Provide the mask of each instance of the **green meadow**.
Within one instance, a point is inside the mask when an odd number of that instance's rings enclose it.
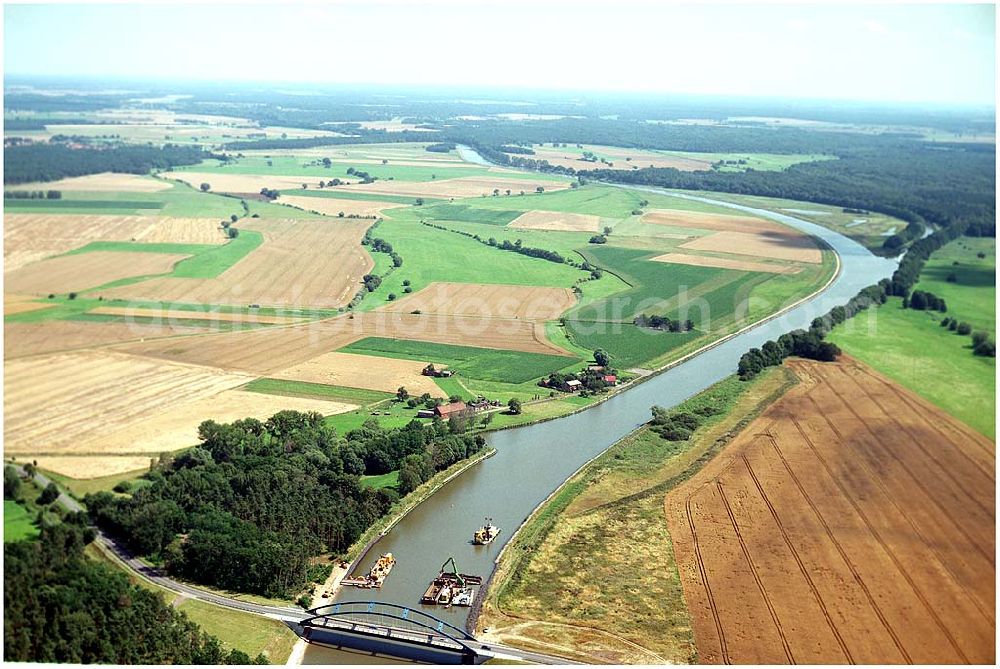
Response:
[[[945,299],[948,309],[948,315],[971,324],[974,329],[995,333],[996,311],[996,240],[992,238],[974,238],[962,237],[951,242],[934,253],[921,271],[920,280],[915,289],[927,291]]]

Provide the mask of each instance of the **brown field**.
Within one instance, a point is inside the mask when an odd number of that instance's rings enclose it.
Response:
[[[660,168],[674,168],[683,171],[710,170],[712,165],[710,161],[693,159],[688,157],[655,154],[643,151],[604,146],[590,146],[584,145],[585,149],[593,151],[597,156],[605,158],[612,162],[614,169],[638,169],[651,167]],[[536,145],[532,147],[535,155],[519,156],[537,160],[545,160],[555,166],[571,167],[577,170],[590,170],[607,168],[606,164],[599,162],[590,162],[582,160],[580,155],[557,147],[545,147]]]
[[[131,425],[145,422],[162,413],[164,408],[209,397],[250,381],[253,377],[210,368],[162,362],[107,351],[66,353],[6,361],[4,375],[4,452],[22,454],[68,454],[90,452],[118,455],[108,442],[108,435]]]
[[[128,192],[156,192],[172,188],[171,184],[148,177],[134,174],[124,174],[107,172],[98,174],[67,178],[51,182],[26,184],[17,186],[16,190],[50,190],[73,191]]]
[[[487,177],[466,177],[419,182],[387,181],[379,181],[369,184],[354,184],[337,187],[344,190],[393,195],[440,198],[466,198],[492,194],[494,189],[498,189],[502,192],[509,188],[514,193],[535,193],[536,187],[541,186],[547,191],[555,191],[569,188],[569,182],[500,177]]]
[[[44,309],[54,306],[54,303],[36,302],[34,296],[27,296],[6,294],[4,297],[4,315],[11,315]]]
[[[778,232],[793,233],[798,232],[793,229],[765,219],[747,216],[721,214],[675,210],[652,210],[642,215],[639,220],[642,223],[658,225],[719,231],[747,232],[773,231]]]
[[[951,663],[993,664],[995,657],[995,445],[924,400],[845,356],[839,364],[788,361],[802,382],[764,412],[698,474],[666,496],[665,509],[701,663],[920,664]]]
[[[273,375],[276,371],[295,366],[366,337],[378,337],[430,341],[441,343],[542,353],[568,355],[565,351],[547,340],[543,324],[521,319],[491,319],[441,314],[417,314],[377,311],[343,316],[299,325],[236,332],[216,333],[200,336],[127,344],[118,348],[126,353],[191,364],[211,366],[258,375]]]
[[[11,214],[4,216],[4,263],[6,273],[19,268],[31,262],[70,251],[95,241],[128,241],[206,244],[223,244],[226,240],[219,229],[218,222],[210,219],[193,219],[144,216],[41,214]]]
[[[797,274],[803,268],[791,265],[781,265],[733,259],[693,255],[677,253],[668,253],[652,258],[652,261],[687,265],[770,273],[781,274]]]
[[[400,203],[383,202],[319,197],[288,196],[283,195],[275,201],[280,204],[287,204],[308,211],[314,211],[325,215],[337,217],[341,212],[346,216],[378,217],[382,215],[383,210],[407,206]]]
[[[240,227],[264,233],[264,243],[217,277],[209,279],[158,278],[101,292],[105,298],[140,299],[155,301],[229,305],[263,304],[321,308],[335,308],[347,304],[358,290],[361,277],[373,268],[373,261],[360,242],[371,221],[355,219],[336,220],[274,220],[252,219]]]
[[[530,211],[521,215],[506,226],[512,228],[561,231],[596,232],[600,231],[600,217],[592,215],[542,211]]]
[[[718,232],[694,239],[681,245],[682,249],[716,252],[818,264],[822,261],[821,251],[810,237],[802,234],[795,234],[788,232],[762,231],[760,232]]]
[[[210,331],[209,329],[188,326],[173,326],[168,323],[159,325],[151,324],[76,321],[70,320],[49,320],[41,322],[4,324],[4,358],[9,359],[56,352],[90,348],[128,341],[169,337]]]
[[[404,385],[413,396],[427,393],[438,397],[442,392],[431,377],[423,376],[420,371],[432,360],[415,361],[338,352],[330,352],[291,367],[273,372],[273,377],[277,378],[392,392]]]
[[[148,469],[153,458],[151,454],[144,455],[108,456],[34,456],[30,459],[37,462],[37,466],[43,469],[75,479],[95,479]]]
[[[388,304],[379,310],[406,313],[419,309],[423,315],[436,314],[543,321],[555,319],[575,304],[575,296],[570,289],[523,286],[434,282],[419,291],[400,300]]]
[[[50,293],[63,293],[73,291],[82,291],[124,278],[169,273],[176,263],[189,256],[180,254],[100,251],[57,257],[37,261],[4,274],[5,288],[15,292],[44,296]]]
[[[229,322],[253,324],[290,324],[303,321],[301,317],[263,315],[251,313],[225,313],[217,311],[197,311],[173,309],[140,308],[107,306],[91,309],[87,313],[132,317],[155,318],[169,325],[173,322],[184,320],[201,320],[211,322]]]

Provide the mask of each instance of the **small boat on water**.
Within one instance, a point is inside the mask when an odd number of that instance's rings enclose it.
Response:
[[[341,581],[342,585],[364,588],[380,588],[391,571],[396,561],[392,553],[385,553],[375,562],[368,575],[361,577],[346,578]]]
[[[475,531],[473,541],[474,545],[486,545],[491,543],[498,535],[500,530],[493,523],[491,518],[487,518],[485,521],[484,526]]]

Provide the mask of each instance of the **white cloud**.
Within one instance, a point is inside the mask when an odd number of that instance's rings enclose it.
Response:
[[[876,21],[872,20],[867,20],[863,22],[863,26],[868,32],[880,34],[887,32],[886,27],[882,24]]]

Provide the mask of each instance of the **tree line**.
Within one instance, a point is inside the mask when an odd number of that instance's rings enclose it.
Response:
[[[168,170],[176,166],[195,164],[211,156],[198,147],[167,145],[160,147],[141,145],[120,145],[104,148],[71,148],[62,144],[35,143],[4,147],[4,184],[13,184],[53,181],[63,178],[106,172],[146,174],[154,169]]]
[[[4,543],[4,661],[25,662],[103,664],[268,664],[263,654],[252,660],[244,651],[224,649],[218,639],[205,633],[182,613],[167,604],[159,594],[134,584],[121,572],[84,556],[84,547],[94,539],[94,532],[80,525],[85,519],[71,517],[70,522],[42,528],[38,541]]]
[[[168,457],[144,477],[149,483],[125,498],[105,492],[87,496],[85,502],[96,523],[136,553],[162,563],[169,573],[212,586],[275,597],[295,595],[308,581],[309,559],[322,552],[342,553],[399,498],[393,489],[374,490],[360,486],[360,475],[384,474],[400,468],[407,457],[417,455],[426,466],[425,473],[441,470],[483,449],[484,439],[451,433],[441,420],[426,426],[418,421],[389,431],[372,419],[340,439],[319,414],[282,411],[263,422],[251,418],[224,425],[207,420],[199,428],[200,445],[172,459]]]

